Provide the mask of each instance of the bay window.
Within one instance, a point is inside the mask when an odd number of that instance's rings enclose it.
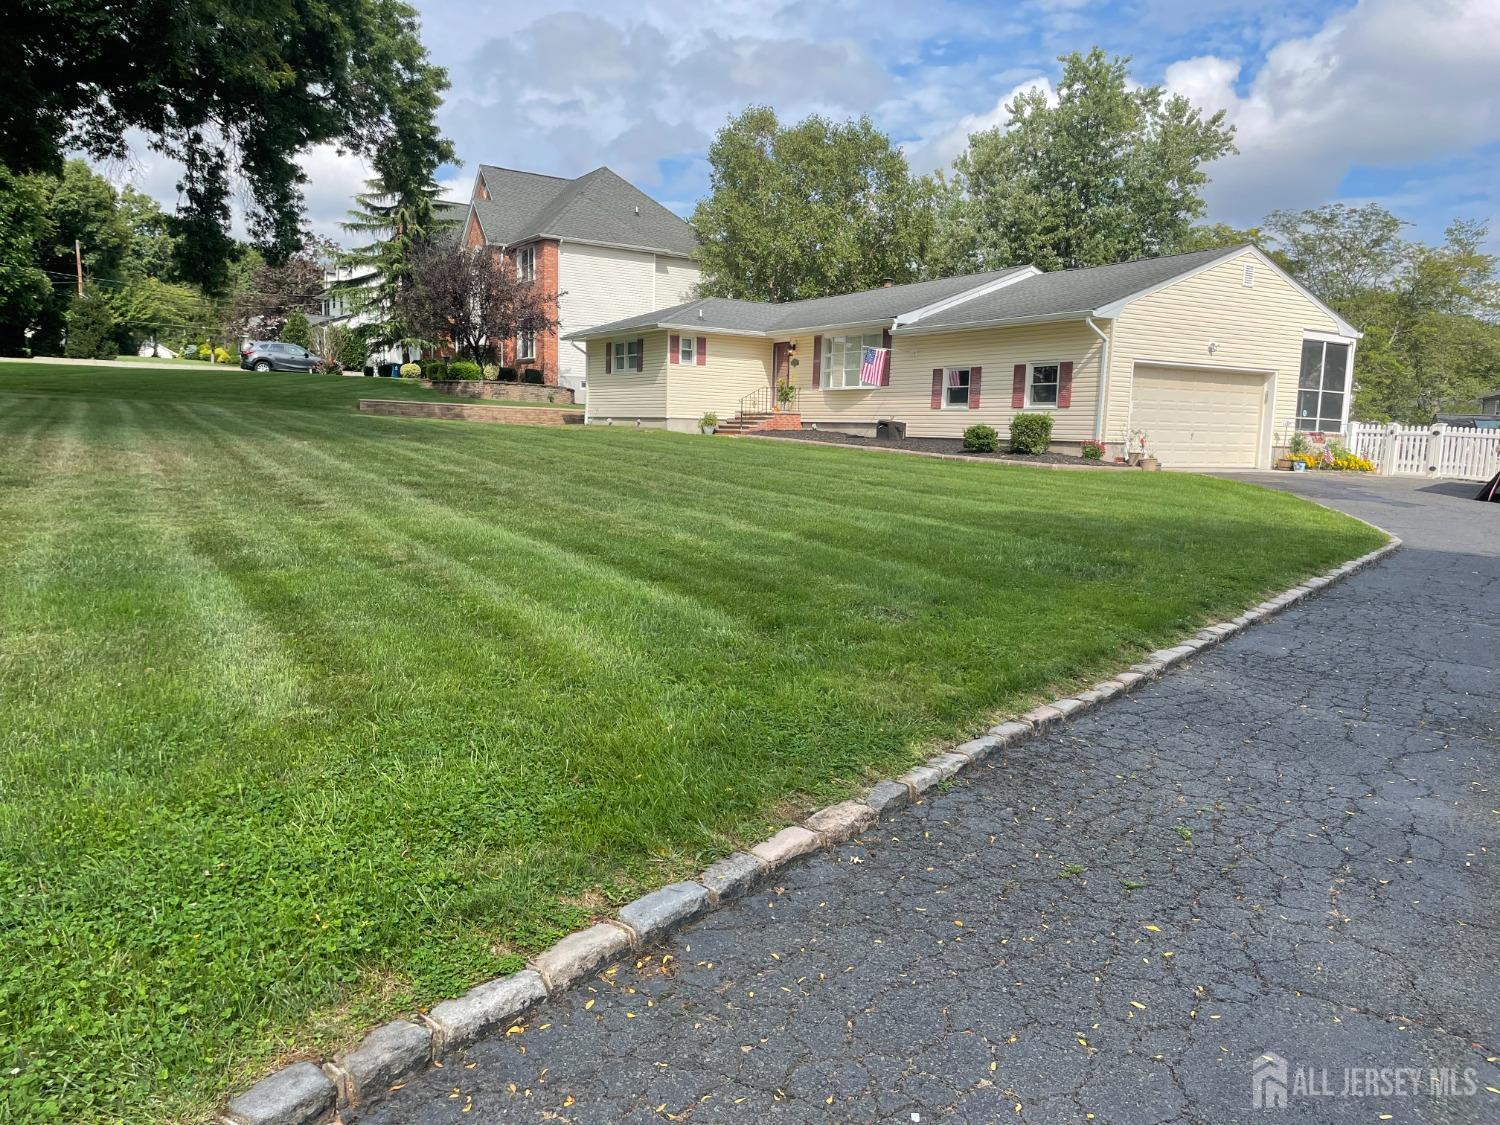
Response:
[[[876,332],[871,334],[824,337],[821,364],[822,385],[830,389],[869,389],[868,385],[860,383],[860,375],[864,348],[884,348],[883,333]]]

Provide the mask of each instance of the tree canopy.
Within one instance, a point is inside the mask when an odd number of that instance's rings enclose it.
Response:
[[[947,276],[1030,262],[1046,270],[1106,264],[1178,251],[1205,207],[1200,190],[1209,180],[1202,166],[1235,150],[1223,110],[1206,117],[1182,95],[1168,96],[1161,86],[1132,87],[1126,58],[1108,58],[1096,47],[1087,54],[1064,55],[1055,106],[1041,89],[1022,92],[1009,106],[1007,126],[974,133],[942,186],[930,263],[934,273]]]
[[[413,263],[412,283],[398,292],[396,314],[411,329],[412,335],[429,346],[452,346],[459,355],[480,361],[501,342],[524,332],[543,332],[557,327],[556,303],[534,282],[521,279],[512,260],[489,247],[465,248],[455,236],[440,238],[419,252]]]
[[[773,302],[823,296],[878,286],[885,277],[903,283],[919,277],[931,224],[930,189],[926,182],[912,177],[904,154],[866,118],[840,123],[815,115],[793,126],[782,126],[771,108],[753,105],[729,121],[710,145],[711,192],[695,209],[691,220],[701,242],[702,294]]]
[[[277,0],[249,6],[226,0],[149,0],[126,7],[103,0],[16,0],[0,25],[0,46],[12,64],[0,70],[0,160],[12,173],[59,171],[65,151],[80,151],[96,158],[122,158],[130,131],[144,132],[152,148],[183,162],[182,198],[172,231],[180,241],[179,269],[183,277],[216,292],[226,281],[230,185],[238,178],[248,186],[250,232],[271,262],[283,261],[302,245],[304,175],[296,158],[313,145],[330,142],[368,159],[383,183],[400,195],[430,182],[436,168],[454,154],[432,121],[447,75],[431,64],[419,40],[416,12],[400,0]]]

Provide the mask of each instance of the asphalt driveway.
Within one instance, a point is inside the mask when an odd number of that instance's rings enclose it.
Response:
[[[521,1031],[484,1042],[409,1084],[359,1120],[387,1125],[479,1121],[880,1121],[1217,1122],[1254,1120],[1475,1122],[1500,1120],[1500,891],[1492,864],[1500,838],[1500,506],[1468,502],[1473,487],[1309,475],[1267,475],[1261,482],[1311,495],[1400,534],[1407,547],[1382,563],[1215,649],[1156,684],[991,760],[937,797],[888,819],[857,843],[785,870],[775,884],[683,931],[669,945],[546,1004]],[[1252,1069],[1269,1051],[1266,1092],[1286,1077],[1288,1108],[1262,1112],[1252,1103]]]

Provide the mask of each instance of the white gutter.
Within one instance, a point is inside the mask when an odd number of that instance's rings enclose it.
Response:
[[[1091,316],[1085,318],[1085,323],[1101,340],[1101,354],[1097,396],[1095,436],[1101,443],[1106,439],[1107,404],[1108,400],[1110,356],[1110,336],[1101,330]]]

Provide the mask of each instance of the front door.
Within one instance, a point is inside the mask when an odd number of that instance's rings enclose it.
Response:
[[[791,346],[790,342],[776,342],[773,347],[772,388],[790,382],[790,354]]]

